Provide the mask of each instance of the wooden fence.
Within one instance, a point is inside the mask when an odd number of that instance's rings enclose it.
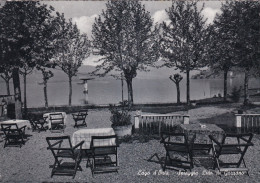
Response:
[[[260,114],[235,114],[236,116],[236,122],[235,126],[237,130],[237,132],[241,132],[244,133],[249,132],[256,133],[260,133]]]
[[[174,130],[175,126],[178,124],[189,124],[189,115],[175,114],[170,114],[166,115],[162,114],[150,114],[144,115],[138,114],[140,115],[135,115],[135,122],[134,126],[135,128],[135,132],[145,134],[159,134],[163,131],[170,131]]]

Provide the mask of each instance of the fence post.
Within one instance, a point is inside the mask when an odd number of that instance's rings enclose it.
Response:
[[[139,128],[141,113],[141,111],[136,111],[136,113],[134,117],[134,133],[139,132]]]
[[[242,123],[242,115],[240,114],[235,114],[236,116],[236,120],[235,125],[237,133],[241,133]]]
[[[185,116],[183,116],[183,124],[189,124],[189,117],[191,116],[187,115]]]

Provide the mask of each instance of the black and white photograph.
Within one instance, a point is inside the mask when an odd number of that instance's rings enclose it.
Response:
[[[0,182],[21,183],[38,182],[149,183],[166,183],[170,182],[187,183],[195,182],[202,183],[260,183],[260,0],[229,0],[225,1],[199,0],[143,0],[66,0],[0,0]]]

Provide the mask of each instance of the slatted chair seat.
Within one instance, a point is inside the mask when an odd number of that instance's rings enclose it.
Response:
[[[1,124],[2,131],[4,132],[5,136],[5,140],[4,149],[7,146],[15,146],[19,145],[20,147],[20,149],[22,145],[25,144],[25,130],[26,126],[24,126],[20,128],[16,125],[18,124]]]
[[[117,148],[119,147],[116,135],[112,135],[108,136],[92,136],[90,148],[91,148],[92,152],[93,161],[92,166],[92,175],[96,174],[97,173],[101,173],[118,172],[119,167],[118,164],[118,157]],[[112,140],[110,139],[114,139],[115,144],[110,145],[106,145],[100,146],[100,144],[96,145],[96,141],[102,141]]]
[[[79,111],[75,113],[72,114],[73,120],[74,118],[75,123],[74,127],[85,126],[87,126],[86,118],[88,114],[88,110],[82,110],[80,111]]]
[[[46,140],[48,144],[48,148],[47,149],[51,150],[55,160],[53,165],[51,166],[52,168],[51,178],[54,175],[66,175],[75,177],[76,173],[78,170],[82,171],[82,169],[80,165],[81,159],[81,155],[82,145],[85,141],[82,141],[73,147],[71,143],[70,138],[69,136],[61,136],[59,137],[46,137]]]
[[[204,150],[208,151],[212,148],[212,144],[206,144],[194,143],[193,146],[193,151],[196,150],[194,151],[199,150]]]
[[[178,146],[171,145],[167,146],[166,149],[167,151],[182,152],[187,152],[187,147],[183,146],[179,146],[179,143],[178,145],[177,143]]]
[[[105,147],[101,148],[96,148],[95,153],[96,156],[102,156],[111,154],[115,154],[117,150],[116,151],[116,147]]]
[[[81,153],[77,150],[74,150],[73,152],[66,150],[62,150],[58,152],[57,153],[57,157],[70,157],[74,155],[76,155],[77,157],[78,153]]]
[[[220,172],[229,172],[227,171],[233,172],[235,171],[246,172],[248,176],[248,169],[245,162],[244,157],[247,151],[249,146],[253,146],[252,139],[254,134],[250,133],[246,133],[248,134],[225,134],[221,142],[217,141],[213,136],[209,136],[213,144],[214,170],[217,166]],[[232,162],[227,158],[228,160],[224,162],[221,162],[220,159],[223,156],[228,156],[226,155],[230,156],[231,155],[236,156],[238,160],[234,161],[232,157]],[[243,162],[243,168],[241,165]]]
[[[231,146],[229,147],[222,147],[221,152],[220,151],[220,147],[216,145],[215,144],[215,149],[217,153],[221,153],[222,155],[225,154],[231,154],[229,155],[234,154],[238,154],[242,153],[242,150],[240,148]]]

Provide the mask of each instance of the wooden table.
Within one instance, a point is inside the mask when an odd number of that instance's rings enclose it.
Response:
[[[31,128],[31,124],[30,124],[29,120],[17,119],[11,119],[13,120],[8,120],[0,122],[0,126],[2,124],[17,124],[18,128],[20,128],[24,126],[28,127],[26,128]]]
[[[195,134],[196,134],[196,142],[205,143],[210,143],[210,139],[209,139],[208,135],[210,135],[214,136],[217,140],[221,141],[222,138],[224,134],[225,133],[223,129],[214,124],[180,124],[178,127],[178,129],[185,133],[190,137]]]
[[[225,133],[223,129],[214,124],[182,124],[178,126],[179,130],[187,135],[188,139],[188,141],[191,141],[192,138],[195,134],[196,136],[193,146],[192,145],[193,158],[212,158],[212,154],[210,154],[210,152],[212,148],[212,143],[209,137],[210,134],[220,141],[222,140],[224,133]]]
[[[94,129],[82,129],[77,131],[73,133],[72,140],[72,145],[75,146],[75,145],[83,140],[85,141],[83,145],[82,144],[82,149],[90,149],[91,137],[94,136],[102,136],[115,135],[113,128],[96,128]],[[106,140],[98,141],[100,142],[95,142],[95,146],[116,145],[115,139],[108,139]],[[99,144],[97,145],[96,143],[97,143]]]

